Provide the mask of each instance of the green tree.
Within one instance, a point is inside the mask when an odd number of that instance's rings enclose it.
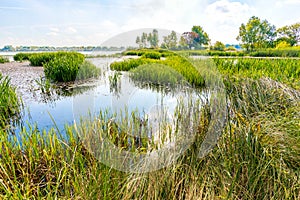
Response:
[[[140,49],[141,47],[142,49],[143,45],[141,41],[141,39],[138,35],[136,39],[136,44],[138,44]]]
[[[146,48],[147,46],[147,37],[148,39],[147,33],[143,32],[141,38],[141,43],[143,48]]]
[[[158,46],[159,40],[158,31],[155,29],[153,29],[152,33],[149,33],[147,39],[148,43],[149,42],[151,47],[153,48],[157,48]]]
[[[290,44],[290,46],[292,46],[296,45],[300,43],[300,23],[296,23],[291,25],[285,26],[283,27],[278,29],[277,32],[279,36],[277,40],[279,44],[282,41],[284,41]]]
[[[208,45],[210,42],[209,36],[208,35],[203,29],[201,26],[193,26],[192,28],[192,32],[196,33],[198,36],[194,38],[194,41],[195,45],[199,45],[200,48],[203,45]]]
[[[175,31],[173,31],[169,34],[171,35],[165,36],[163,38],[163,42],[161,46],[162,48],[171,49],[176,49],[177,47],[177,35]]]
[[[263,21],[257,17],[253,16],[249,20],[246,25],[242,23],[239,29],[239,34],[237,38],[237,40],[238,40],[242,42],[242,46],[248,51],[252,51],[256,49],[274,47],[275,43],[276,33],[276,28],[275,26],[270,24],[267,20],[263,20]]]
[[[217,41],[214,46],[211,47],[212,50],[224,51],[226,47],[222,42],[218,41]]]
[[[186,40],[183,35],[182,37],[181,35],[179,42],[179,48],[182,49],[188,49],[188,45]]]

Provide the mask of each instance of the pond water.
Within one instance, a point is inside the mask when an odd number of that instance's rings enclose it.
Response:
[[[132,81],[128,73],[122,72],[118,77],[117,85],[112,86],[109,77],[113,77],[116,72],[110,70],[109,65],[118,58],[92,58],[94,59],[87,59],[101,69],[101,75],[98,79],[89,81],[85,83],[76,84],[71,88],[63,89],[61,93],[57,92],[48,96],[36,90],[35,95],[25,95],[23,99],[25,108],[22,115],[22,126],[28,128],[34,124],[40,130],[48,130],[56,126],[63,134],[65,124],[72,124],[79,121],[82,117],[99,115],[99,111],[108,111],[112,114],[122,112],[127,109],[129,113],[136,111],[142,116],[145,115],[158,116],[158,112],[166,112],[172,118],[179,101],[188,103],[190,99],[195,100],[200,98],[204,101],[205,94],[198,91],[190,87],[186,86],[172,88],[170,87],[161,87],[142,84]],[[21,127],[16,127],[16,133],[20,131]]]

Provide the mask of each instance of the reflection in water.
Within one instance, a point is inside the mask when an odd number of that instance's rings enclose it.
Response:
[[[56,126],[63,134],[65,124],[72,124],[75,122],[80,123],[80,119],[87,117],[93,116],[97,117],[101,111],[108,111],[111,116],[122,116],[121,112],[126,110],[129,113],[136,112],[142,122],[147,121],[149,127],[152,127],[152,131],[146,133],[151,137],[156,135],[149,135],[155,132],[160,132],[155,130],[158,126],[154,123],[159,123],[164,116],[167,121],[171,121],[179,101],[188,102],[192,99],[199,99],[199,95],[198,91],[190,87],[184,86],[172,87],[147,84],[131,80],[128,73],[117,74],[117,73],[109,70],[109,64],[116,60],[113,58],[98,58],[89,60],[98,67],[101,68],[102,76],[97,79],[83,83],[76,82],[71,85],[60,85],[51,89],[51,93],[42,93],[40,90],[35,92],[35,98],[27,99],[24,103],[26,108],[24,112],[23,120],[25,128],[29,128],[27,123],[32,124],[36,123],[39,130],[45,129],[48,130]],[[122,118],[115,117],[117,121]],[[20,131],[20,128],[15,131]]]

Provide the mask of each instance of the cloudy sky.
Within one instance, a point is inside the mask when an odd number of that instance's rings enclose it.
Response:
[[[161,29],[174,30],[179,33],[189,31],[193,25],[201,25],[209,35],[212,42],[219,41],[226,43],[238,43],[235,39],[238,34],[238,30],[241,23],[246,23],[251,16],[255,15],[262,19],[266,19],[277,27],[292,24],[300,21],[300,0],[216,0],[101,0],[0,0],[0,48],[9,44],[15,46],[23,45],[52,46],[86,46],[90,45],[95,46],[101,45],[105,41],[118,34],[141,28],[156,28]]]

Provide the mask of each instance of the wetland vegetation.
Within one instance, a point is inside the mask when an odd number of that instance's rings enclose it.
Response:
[[[13,59],[18,62],[29,61],[31,66],[42,66],[45,77],[39,77],[34,82],[38,87],[26,91],[35,93],[29,103],[38,109],[27,113],[15,87],[11,83],[9,77],[0,75],[0,198],[7,199],[208,199],[300,199],[300,86],[299,31],[300,23],[277,29],[267,21],[254,16],[246,23],[240,26],[238,39],[245,50],[241,51],[217,41],[215,45],[209,47],[210,39],[201,26],[193,26],[190,32],[183,33],[178,43],[175,31],[164,37],[160,49],[157,30],[137,36],[136,42],[141,49],[132,49],[119,54],[117,59],[111,57],[85,58],[82,54],[73,52],[27,53],[17,53]],[[190,141],[171,164],[145,173],[122,170],[124,166],[131,168],[136,160],[116,156],[117,152],[134,153],[139,158],[152,153],[166,146],[167,151],[178,145],[177,138]],[[199,156],[200,150],[212,127],[217,127],[219,121],[223,122],[216,145],[204,157]],[[54,109],[56,113],[47,113],[52,125],[37,120],[47,117],[40,108]],[[221,109],[215,105],[221,97],[220,91],[224,91],[225,107]],[[119,161],[109,166],[100,159],[108,159],[112,155]],[[29,119],[36,118],[36,122],[17,125],[21,118]],[[220,110],[226,115],[214,122],[215,113]],[[35,102],[37,96],[42,99],[43,103]],[[0,56],[0,63],[9,61]],[[171,110],[171,117],[166,110],[169,106]],[[82,110],[87,111],[86,115],[81,115]],[[217,98],[211,99],[215,92]],[[126,101],[128,107],[122,107]],[[99,149],[104,151],[99,155]]]

